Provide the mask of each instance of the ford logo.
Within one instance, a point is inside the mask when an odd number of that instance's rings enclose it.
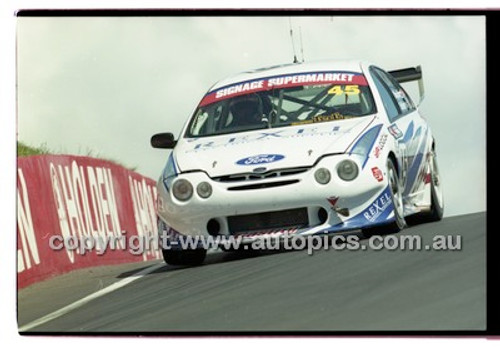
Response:
[[[269,163],[276,162],[285,158],[285,156],[284,155],[276,154],[261,154],[259,155],[247,157],[237,161],[236,164],[245,166],[246,165],[255,165]]]

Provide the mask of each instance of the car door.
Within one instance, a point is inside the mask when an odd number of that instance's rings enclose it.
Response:
[[[417,109],[409,96],[401,86],[391,75],[379,68],[371,66],[371,72],[384,104],[390,123],[388,131],[397,141],[400,163],[400,178],[404,197],[410,196],[414,188],[418,177],[424,164],[424,157],[427,133],[427,125],[425,121],[420,115]]]

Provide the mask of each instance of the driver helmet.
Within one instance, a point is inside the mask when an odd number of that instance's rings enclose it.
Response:
[[[232,100],[230,104],[230,110],[233,117],[233,123],[239,125],[247,125],[256,124],[262,122],[263,113],[262,102],[260,98],[257,94],[251,94],[237,97]]]

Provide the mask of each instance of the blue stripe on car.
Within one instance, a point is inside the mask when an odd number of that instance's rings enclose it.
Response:
[[[391,192],[389,186],[387,186],[372,203],[365,208],[365,209],[355,216],[343,222],[328,228],[327,231],[332,232],[343,230],[361,228],[375,226],[393,221],[393,218],[389,218],[394,209],[392,201]]]
[[[363,134],[356,142],[351,149],[349,155],[356,154],[360,154],[364,156],[364,159],[362,165],[362,169],[364,168],[368,160],[370,152],[373,147],[382,127],[382,123],[373,127]]]
[[[414,126],[414,122],[412,121],[411,121],[406,131],[402,140],[400,140],[401,143],[405,143],[405,144],[412,139],[413,135]]]
[[[168,179],[175,177],[178,175],[178,171],[175,160],[172,151],[169,156],[165,167],[162,174],[163,179],[163,183],[166,189],[169,190],[168,181]],[[171,171],[168,167],[172,167]],[[168,174],[168,173],[172,173],[173,174]]]
[[[428,130],[426,130],[422,139],[422,141],[416,155],[413,159],[411,166],[409,167],[407,179],[405,188],[402,196],[407,196],[410,192],[413,187],[418,175],[418,172],[421,166],[422,162],[424,158],[424,154],[425,150],[427,133]]]

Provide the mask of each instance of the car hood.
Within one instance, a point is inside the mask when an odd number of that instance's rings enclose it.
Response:
[[[297,167],[312,166],[318,158],[325,154],[344,153],[359,135],[371,124],[375,117],[371,116],[361,117],[329,122],[275,128],[210,137],[180,139],[174,150],[174,157],[178,167],[181,172],[197,170],[205,171],[210,177],[258,171],[262,172],[275,169]]]

